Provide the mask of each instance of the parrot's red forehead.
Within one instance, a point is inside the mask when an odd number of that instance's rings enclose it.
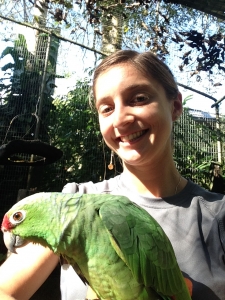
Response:
[[[6,215],[5,215],[2,222],[1,227],[2,231],[4,229],[8,230],[13,228],[13,227],[10,221],[9,220],[8,216]]]

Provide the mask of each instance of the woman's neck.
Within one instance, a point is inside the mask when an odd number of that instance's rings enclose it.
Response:
[[[146,166],[146,167],[139,168],[130,166],[124,165],[124,175],[127,181],[132,187],[134,189],[139,193],[146,196],[156,197],[167,197],[172,196],[176,194],[182,190],[186,186],[187,180],[182,177],[177,170],[174,163],[170,167],[166,166],[160,169],[156,167],[151,169]]]

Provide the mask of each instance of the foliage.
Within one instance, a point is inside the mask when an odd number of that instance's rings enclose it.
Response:
[[[185,97],[182,102],[183,108],[186,108],[187,102],[191,100],[192,100],[193,96],[194,95],[189,95]]]
[[[48,1],[42,0],[34,2],[27,0],[12,2],[10,6],[6,0],[2,0],[0,6],[0,10],[4,10],[4,15],[11,15],[14,11],[14,18],[21,21],[22,16],[17,13],[24,10],[23,21],[36,24],[47,27],[61,30],[61,34],[77,42],[81,42],[96,49],[100,50],[107,35],[112,34],[111,42],[116,44],[117,49],[124,48],[129,48],[136,49],[140,51],[149,50],[153,51],[164,58],[169,58],[173,51],[171,45],[179,44],[177,49],[180,53],[181,65],[183,69],[187,67],[182,58],[190,50],[193,45],[188,45],[194,41],[189,40],[191,32],[199,31],[205,41],[219,36],[224,37],[224,32],[225,28],[224,23],[212,16],[191,8],[176,3],[168,3],[168,1],[141,0],[135,1],[129,0],[123,1],[105,0],[107,1],[93,0],[83,0],[71,1],[60,0]],[[193,50],[189,59],[190,67],[195,70],[199,64],[197,60],[200,54]],[[182,33],[189,34],[189,36],[184,37],[179,34]],[[207,49],[208,53],[213,49]],[[179,43],[181,38],[183,43]],[[207,51],[202,51],[203,55]],[[115,35],[121,35],[119,38]]]
[[[179,47],[183,48],[185,44],[189,46],[190,50],[183,54],[181,58],[182,62],[179,67],[182,72],[188,65],[193,64],[193,60],[196,59],[196,69],[190,74],[191,76],[196,75],[202,71],[209,72],[209,74],[213,74],[213,70],[217,67],[219,71],[225,72],[225,64],[224,59],[225,51],[224,36],[220,30],[212,35],[207,37],[202,33],[194,30],[187,31],[176,33],[176,37],[172,39],[181,46]],[[198,74],[197,79],[198,81],[202,78]],[[218,87],[218,82],[213,85]],[[222,85],[221,82],[219,85]]]
[[[188,178],[205,188],[209,190],[211,189],[212,180],[210,174],[211,159],[212,159],[208,154],[197,150],[194,150],[192,155],[188,155],[187,157],[183,157],[176,155],[175,159],[178,165],[180,164],[181,167],[177,166],[181,174],[186,178]],[[182,159],[182,164],[181,162]]]
[[[174,128],[174,158],[178,169],[184,177],[188,178],[192,180],[210,191],[212,188],[212,184],[213,180],[212,169],[213,162],[217,162],[218,153],[217,152],[217,146],[218,134],[220,134],[220,138],[224,141],[224,132],[222,126],[220,132],[215,131],[215,120],[210,120],[196,119],[190,114],[189,109],[185,108],[183,114],[183,115],[179,121],[175,123]]]
[[[51,183],[46,179],[45,190],[52,190],[57,186],[56,182],[60,182],[60,175],[64,178],[58,186],[59,191],[66,182],[84,182],[90,180],[94,182],[116,175],[113,171],[108,171],[107,166],[110,160],[110,151],[103,144],[95,111],[91,110],[89,106],[89,100],[90,82],[87,80],[77,82],[76,88],[68,93],[66,97],[57,98],[54,100],[55,110],[52,111],[51,120],[52,125],[49,129],[49,133],[53,144],[64,152],[64,159],[54,167],[58,170],[53,172],[47,171],[48,175],[55,172],[57,175],[51,179]],[[212,175],[211,162],[217,160],[216,145],[218,137],[214,127],[215,123],[207,121],[198,122],[190,115],[188,109],[185,108],[182,122],[175,123],[174,133],[175,141],[174,158],[179,170],[184,177],[189,178],[207,189],[212,189]],[[123,171],[120,163],[116,160],[117,172]],[[188,96],[185,99],[186,102],[192,96]],[[61,174],[63,168],[63,177]],[[222,132],[221,137],[224,138]],[[48,167],[53,169],[53,166]]]
[[[58,45],[57,41],[53,39],[50,44],[50,58],[47,65],[46,77],[43,76],[45,64],[48,36],[44,35],[37,36],[36,46],[36,50],[35,54],[28,51],[26,40],[22,34],[19,34],[13,46],[8,46],[2,51],[1,58],[8,56],[11,57],[12,62],[6,63],[2,68],[4,74],[1,80],[0,91],[1,95],[0,102],[0,138],[1,144],[6,144],[10,141],[17,139],[33,140],[37,138],[49,143],[49,136],[47,130],[50,110],[54,109],[52,94],[54,86],[54,81],[56,76],[54,72],[56,63],[55,59]],[[17,198],[18,189],[26,188],[29,184],[29,168],[15,165],[9,166],[1,166],[0,171],[0,196],[3,203],[8,206]],[[41,178],[42,169],[38,168],[32,173]],[[37,120],[40,120],[40,127],[37,135],[35,137]],[[39,116],[39,107],[41,96],[44,104],[42,107],[41,113]],[[5,186],[10,186],[10,188],[6,193]],[[30,160],[30,156],[24,159]],[[31,186],[36,188],[37,185]],[[32,177],[32,183],[34,182]]]
[[[53,99],[51,95],[53,89],[48,85],[51,85],[56,75],[52,73],[53,68],[52,63],[49,64],[50,73],[48,73],[47,80],[45,83],[44,93],[41,95],[41,89],[43,77],[43,71],[44,65],[43,54],[40,59],[38,53],[35,55],[28,51],[26,41],[23,35],[19,34],[17,40],[15,40],[14,46],[5,48],[1,54],[1,58],[9,55],[13,58],[13,62],[8,63],[2,67],[2,71],[5,71],[4,77],[1,80],[0,90],[1,94],[0,103],[0,132],[0,136],[5,136],[4,142],[17,138],[23,137],[25,139],[33,139],[34,137],[35,126],[38,118],[38,104],[41,96],[43,97],[44,104],[41,117],[42,123],[46,120],[48,114],[52,106],[51,102]],[[46,134],[42,129],[38,138],[45,140],[47,139]],[[44,37],[44,42],[45,44],[46,37]],[[54,45],[51,49],[55,49]]]
[[[61,175],[63,178],[63,185],[67,182],[85,182],[90,180],[94,182],[100,181],[107,177],[114,175],[112,170],[111,173],[106,169],[105,162],[110,162],[110,151],[103,144],[102,138],[100,133],[98,121],[96,113],[89,106],[89,97],[90,85],[89,81],[87,79],[76,83],[76,88],[68,93],[65,97],[57,98],[53,101],[55,108],[51,113],[51,125],[49,127],[48,131],[51,138],[51,143],[62,150],[64,154],[63,159],[57,167],[58,169],[58,178],[52,178],[52,183],[47,182],[52,186],[45,186],[45,190],[52,190],[55,185],[54,181],[57,181]],[[60,174],[60,168],[63,173],[63,175]],[[56,188],[60,189],[63,187],[61,186]]]
[[[217,56],[211,69],[205,68],[214,76],[216,72],[223,73],[224,49],[221,40],[216,40],[216,47],[207,48],[206,54],[198,52],[198,47],[191,48],[189,44],[193,31],[201,31],[204,38],[220,37],[224,39],[224,24],[213,17],[192,9],[176,4],[171,4],[161,1],[130,1],[115,1],[111,0],[103,1],[66,0],[42,1],[6,1],[2,0],[0,6],[1,11],[5,8],[4,15],[23,21],[53,29],[61,30],[61,34],[70,39],[101,51],[104,38],[109,32],[117,29],[116,34],[121,36],[115,41],[116,48],[129,48],[141,51],[150,50],[156,53],[179,73],[190,72],[197,81],[201,80],[199,73],[204,70],[200,68],[196,74],[195,72],[200,60],[205,57],[213,50],[219,50],[219,65]],[[64,151],[64,159],[57,165],[46,168],[49,174],[59,174],[49,180],[46,175],[45,190],[53,188],[53,183],[60,182],[59,178],[63,168],[63,181],[75,181],[79,182],[90,180],[97,181],[112,174],[106,172],[105,161],[110,161],[110,153],[105,148],[106,158],[102,157],[103,146],[96,117],[88,107],[88,81],[77,83],[76,89],[64,97],[55,99],[53,107],[51,93],[46,89],[42,120],[46,120],[45,129],[49,128],[49,134],[43,127],[41,138],[48,140],[50,135],[52,144]],[[36,121],[35,115],[38,102],[39,89],[41,85],[41,74],[36,67],[44,67],[40,56],[29,53],[24,38],[20,34],[13,47],[9,47],[3,51],[3,56],[9,54],[13,57],[14,63],[8,63],[2,69],[9,74],[9,82],[1,82],[0,89],[5,96],[1,98],[0,113],[0,130],[6,132],[8,128],[7,136],[8,140],[22,135],[25,138],[33,138]],[[182,174],[198,175],[197,166],[214,158],[207,157],[207,150],[198,151],[189,145],[190,154],[186,155],[180,149],[183,142],[179,140],[176,159],[179,165],[183,165]],[[57,46],[52,48],[48,68],[50,76],[48,81],[54,86],[55,75],[53,66],[57,58]],[[120,21],[119,26],[112,25],[114,17]],[[48,123],[48,114],[51,109],[51,124]],[[212,140],[216,143],[216,137],[212,132]],[[41,24],[41,18],[46,18],[45,22]],[[49,37],[44,32],[43,39]],[[32,15],[30,11],[35,8]],[[18,14],[23,11],[23,16]],[[181,164],[182,160],[186,165]]]

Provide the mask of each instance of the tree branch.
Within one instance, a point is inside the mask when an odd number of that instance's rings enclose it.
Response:
[[[192,88],[183,84],[177,82],[177,85],[189,90],[190,90],[197,93],[202,95],[214,101],[215,103],[217,100],[217,99],[205,93]]]
[[[74,41],[70,39],[65,38],[59,35],[52,30],[48,30],[41,28],[35,26],[28,23],[24,22],[17,21],[11,18],[0,15],[0,19],[1,18],[5,20],[12,21],[10,22],[16,23],[20,25],[28,27],[38,31],[43,32],[50,35],[54,36],[61,40],[68,42],[69,42],[76,45],[86,49],[93,52],[101,55],[105,57],[107,54],[82,44]]]

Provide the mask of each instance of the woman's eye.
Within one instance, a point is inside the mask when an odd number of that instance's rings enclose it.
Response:
[[[137,95],[133,98],[132,102],[135,103],[144,103],[148,101],[149,101],[149,97],[146,95]]]
[[[110,113],[113,109],[113,107],[104,105],[100,107],[98,111],[99,111],[100,114],[105,114],[106,115]]]

